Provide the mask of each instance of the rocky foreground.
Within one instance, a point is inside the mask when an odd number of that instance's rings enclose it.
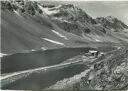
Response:
[[[60,89],[83,90],[115,90],[124,90],[128,89],[128,50],[124,49],[118,49],[120,50],[113,51],[101,56],[89,65],[86,65],[89,67],[85,71],[80,74],[76,75],[73,77],[66,79],[62,80],[58,82],[54,85],[47,88],[45,89]]]

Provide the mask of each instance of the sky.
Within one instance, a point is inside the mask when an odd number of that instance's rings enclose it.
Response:
[[[128,25],[128,1],[52,1],[54,2],[50,1],[50,3],[57,3],[55,4],[64,3],[70,3],[75,5],[76,6],[77,6],[81,8],[88,14],[92,17],[94,18],[102,16],[112,16],[116,17],[121,20],[126,24]]]
[[[108,1],[104,2],[106,1],[102,2],[104,1],[99,1],[89,2],[85,1],[87,2],[83,1],[85,2],[80,1],[82,2],[77,3],[79,2],[75,2],[74,4],[79,7],[80,7],[91,16],[94,18],[101,16],[112,16],[116,17],[121,20],[126,24],[128,25],[128,1],[124,1],[124,2],[122,1],[118,2],[120,1],[116,2],[112,1]]]

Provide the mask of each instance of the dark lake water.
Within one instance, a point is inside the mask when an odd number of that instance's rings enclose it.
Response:
[[[88,48],[62,48],[60,49],[56,49],[43,51],[39,50],[41,51],[37,51],[29,53],[19,53],[8,56],[3,57],[1,60],[2,61],[1,64],[2,64],[1,67],[1,73],[7,73],[11,72],[20,71],[24,70],[29,69],[40,67],[52,65],[60,63],[66,60],[67,59],[77,55],[83,52],[86,52],[90,49]]]
[[[5,73],[19,71],[27,69],[29,69],[44,66],[52,65],[60,63],[66,60],[67,59],[80,54],[80,53],[84,53],[88,51],[91,48],[63,48],[59,49],[49,50],[43,51],[39,51],[28,53],[19,53],[8,56],[3,57],[2,60],[2,73]],[[56,83],[57,81],[62,80],[65,78],[71,77],[75,75],[80,73],[86,69],[86,66],[81,64],[77,64],[79,65],[75,65],[65,68],[54,71],[51,71],[43,73],[34,73],[27,77],[16,81],[13,83],[3,86],[2,89],[12,89],[19,90],[23,89],[40,90]]]

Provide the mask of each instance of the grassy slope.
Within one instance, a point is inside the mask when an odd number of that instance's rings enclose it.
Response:
[[[46,38],[54,40],[60,42],[64,43],[67,46],[74,45],[73,42],[73,41],[77,40],[81,40],[81,38],[72,34],[71,35],[65,32],[61,32],[64,30],[59,29],[59,27],[55,25],[51,24],[51,22],[46,19],[42,16],[35,16],[25,15],[19,16],[15,14],[11,13],[7,11],[2,11],[1,17],[2,21],[2,25],[1,26],[2,30],[1,35],[2,41],[1,39],[2,45],[2,52],[5,53],[13,53],[22,52],[26,50],[36,49],[40,49],[41,47],[45,47],[47,49],[55,48],[59,48],[63,46],[56,44],[55,44],[42,39],[42,38]],[[66,36],[70,40],[65,40],[65,39],[60,37],[54,33],[53,34],[52,30],[56,30],[59,31]],[[55,27],[52,27],[53,26]]]
[[[101,32],[99,27],[95,27],[90,25],[87,26],[91,29],[92,32],[89,34],[85,34],[85,36],[83,37],[70,33],[67,32],[60,28],[54,23],[45,15],[35,14],[37,15],[33,16],[26,14],[22,14],[18,15],[14,13],[10,12],[6,10],[2,10],[1,15],[2,22],[1,27],[2,31],[1,32],[1,40],[2,46],[1,44],[2,49],[2,53],[13,53],[24,52],[28,50],[35,49],[35,50],[40,49],[43,47],[47,49],[52,49],[64,47],[92,47],[96,48],[100,46],[103,46],[107,44],[108,46],[110,45],[109,42],[115,42],[115,43],[119,42],[117,38],[112,36],[112,34],[106,34],[106,35]],[[41,38],[46,38],[54,40],[65,44],[65,46],[64,46],[49,42]],[[64,36],[66,36],[68,40],[67,40],[62,37],[60,37],[56,34],[51,31],[54,30],[58,32]],[[95,40],[96,39],[100,40],[99,42]],[[118,36],[117,34],[116,36]]]

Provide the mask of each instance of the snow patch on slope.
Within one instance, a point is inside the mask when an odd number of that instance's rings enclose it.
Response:
[[[48,50],[44,47],[41,47],[42,50]]]
[[[61,6],[63,5],[59,5],[53,8],[57,9],[63,7]]]
[[[0,53],[0,57],[6,56],[8,54]]]
[[[52,43],[54,43],[60,45],[65,46],[64,43],[63,43],[53,40],[46,38],[41,38]]]
[[[67,20],[65,20],[61,17],[54,17],[54,19],[59,20],[57,21],[68,23],[73,23]]]
[[[53,32],[60,37],[65,38],[63,39],[67,40],[69,39],[65,36],[54,30],[51,31]]]
[[[14,10],[14,13],[18,15],[19,16],[20,16],[19,12]]]
[[[57,10],[51,11],[50,12],[49,8],[45,8],[40,5],[38,5],[39,8],[47,14],[49,15],[54,14],[59,12]]]
[[[31,51],[37,51],[35,49],[31,49]]]
[[[70,23],[72,23],[66,20],[60,20],[64,22]]]
[[[93,34],[89,35],[92,39],[98,42],[101,42],[101,37],[97,35]]]
[[[95,40],[95,41],[100,42],[100,40],[96,39]]]

